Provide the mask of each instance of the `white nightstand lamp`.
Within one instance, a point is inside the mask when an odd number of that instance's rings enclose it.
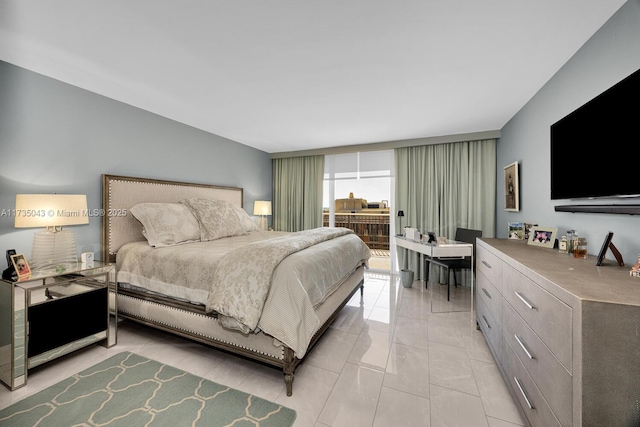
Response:
[[[74,235],[72,231],[62,229],[63,226],[85,224],[89,223],[86,195],[50,194],[17,194],[16,199],[16,213],[14,226],[17,228],[44,227],[45,230],[35,233],[31,257],[29,261],[32,270],[42,269],[78,262]]]
[[[272,215],[271,201],[254,201],[254,215],[258,215],[260,216],[257,221],[257,225],[261,230],[266,231],[268,230],[268,221],[266,217]]]

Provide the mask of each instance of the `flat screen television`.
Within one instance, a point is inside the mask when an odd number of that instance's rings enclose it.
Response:
[[[550,165],[551,173],[551,200],[640,196],[640,181],[636,174],[640,166],[640,69],[623,80],[552,125],[550,129],[551,151]]]

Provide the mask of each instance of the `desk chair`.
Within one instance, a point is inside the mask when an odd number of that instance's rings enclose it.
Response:
[[[471,265],[472,257],[456,258],[431,258],[425,257],[425,262],[443,267],[446,269],[447,282],[447,301],[450,301],[450,279],[449,281],[450,272],[452,272],[454,277],[454,284],[457,288],[456,270],[471,269],[475,267]],[[475,248],[476,238],[482,237],[482,231],[457,227],[454,240],[473,244],[473,254],[475,259]],[[427,274],[425,286],[429,279],[428,275],[429,269],[429,265],[427,264],[425,270]]]

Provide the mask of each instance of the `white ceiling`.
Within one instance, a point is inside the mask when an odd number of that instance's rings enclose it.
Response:
[[[0,0],[0,59],[16,65],[270,153],[466,133],[500,129],[623,4],[623,0],[195,0]]]

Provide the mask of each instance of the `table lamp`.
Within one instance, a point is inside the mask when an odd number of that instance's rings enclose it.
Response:
[[[86,195],[56,194],[17,194],[16,199],[16,213],[14,227],[19,228],[44,227],[45,229],[34,234],[31,258],[29,262],[32,270],[42,269],[77,262],[77,254],[75,240],[72,230],[62,230],[62,226],[85,224],[89,223]]]
[[[257,223],[259,228],[264,231],[268,231],[268,221],[266,217],[272,215],[271,201],[254,201],[254,210],[253,214],[259,216]]]
[[[403,210],[399,210],[397,214],[397,215],[400,219],[400,233],[397,233],[398,236],[403,235],[402,230],[402,217],[405,217],[404,212]]]

